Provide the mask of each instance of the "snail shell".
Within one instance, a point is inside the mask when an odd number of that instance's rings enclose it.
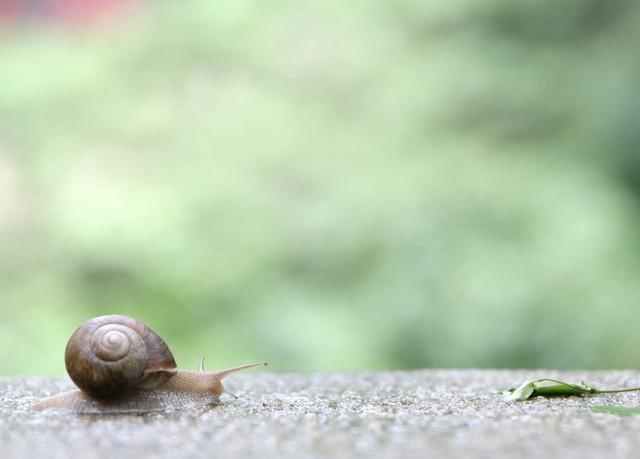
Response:
[[[144,324],[130,317],[118,315],[110,315],[92,318],[76,330],[70,338],[65,351],[65,364],[70,377],[79,389],[44,399],[34,405],[35,410],[52,408],[87,414],[143,412],[172,410],[197,405],[216,404],[224,390],[222,378],[243,369],[266,364],[266,362],[245,365],[214,372],[204,372],[203,368],[198,372],[178,370],[175,360],[168,346],[160,336]]]
[[[140,322],[127,316],[109,315],[95,318],[88,321],[74,332],[68,342],[65,353],[65,362],[68,374],[75,384],[89,395],[98,398],[111,398],[129,391],[134,388],[154,389],[176,374],[177,367],[174,357],[166,344],[158,334]]]

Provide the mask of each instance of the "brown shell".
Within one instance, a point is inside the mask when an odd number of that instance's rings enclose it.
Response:
[[[85,392],[96,398],[112,398],[134,389],[151,390],[161,385],[176,373],[177,365],[171,352],[166,344],[158,334],[140,322],[130,317],[118,315],[107,315],[91,319],[78,328],[68,341],[65,353],[65,361],[68,374],[76,385]]]

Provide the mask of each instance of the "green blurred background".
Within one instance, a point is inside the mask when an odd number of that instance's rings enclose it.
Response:
[[[194,369],[203,355],[211,368],[267,359],[274,371],[393,369],[429,367],[517,367],[590,368],[640,367],[640,66],[640,11],[635,0],[580,0],[513,2],[507,0],[293,1],[187,1],[141,3],[105,23],[92,27],[30,17],[5,22],[0,31],[0,375],[63,374],[63,347],[74,328],[92,316],[116,312],[135,316],[157,330],[169,343],[181,367]]]

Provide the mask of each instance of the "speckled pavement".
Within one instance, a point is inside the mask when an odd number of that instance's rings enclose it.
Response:
[[[425,370],[408,372],[384,372],[285,374],[268,373],[242,374],[229,378],[227,385],[240,399],[224,398],[222,405],[175,412],[138,415],[75,415],[33,411],[30,406],[40,398],[73,388],[67,379],[36,378],[20,379],[0,378],[0,457],[5,458],[255,458],[451,458],[468,457],[487,458],[506,457],[529,458],[619,458],[640,457],[640,416],[625,417],[591,412],[589,406],[601,404],[640,406],[640,394],[634,393],[507,402],[494,390],[517,384],[532,377],[555,376],[574,382],[585,380],[602,388],[640,386],[640,371],[577,372],[458,370]]]

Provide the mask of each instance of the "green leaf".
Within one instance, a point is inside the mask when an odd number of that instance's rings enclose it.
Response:
[[[591,411],[595,413],[599,413],[619,415],[625,416],[638,415],[640,414],[640,407],[625,407],[617,406],[599,405],[590,407]]]
[[[580,396],[592,393],[597,393],[598,389],[594,386],[583,382],[582,384],[572,384],[551,378],[540,378],[538,379],[525,381],[522,385],[515,389],[511,389],[503,392],[505,400],[510,401],[521,401],[538,396],[548,397],[567,396]]]
[[[542,386],[536,386],[536,387],[532,396],[543,396],[547,397],[566,396],[578,396],[583,395],[587,393],[591,393],[593,391],[590,388],[577,385],[562,383],[564,384],[558,384]]]
[[[510,389],[504,392],[503,393],[505,400],[510,401],[520,401],[525,400],[531,397],[535,390],[535,380],[526,381],[518,387],[514,389]]]

